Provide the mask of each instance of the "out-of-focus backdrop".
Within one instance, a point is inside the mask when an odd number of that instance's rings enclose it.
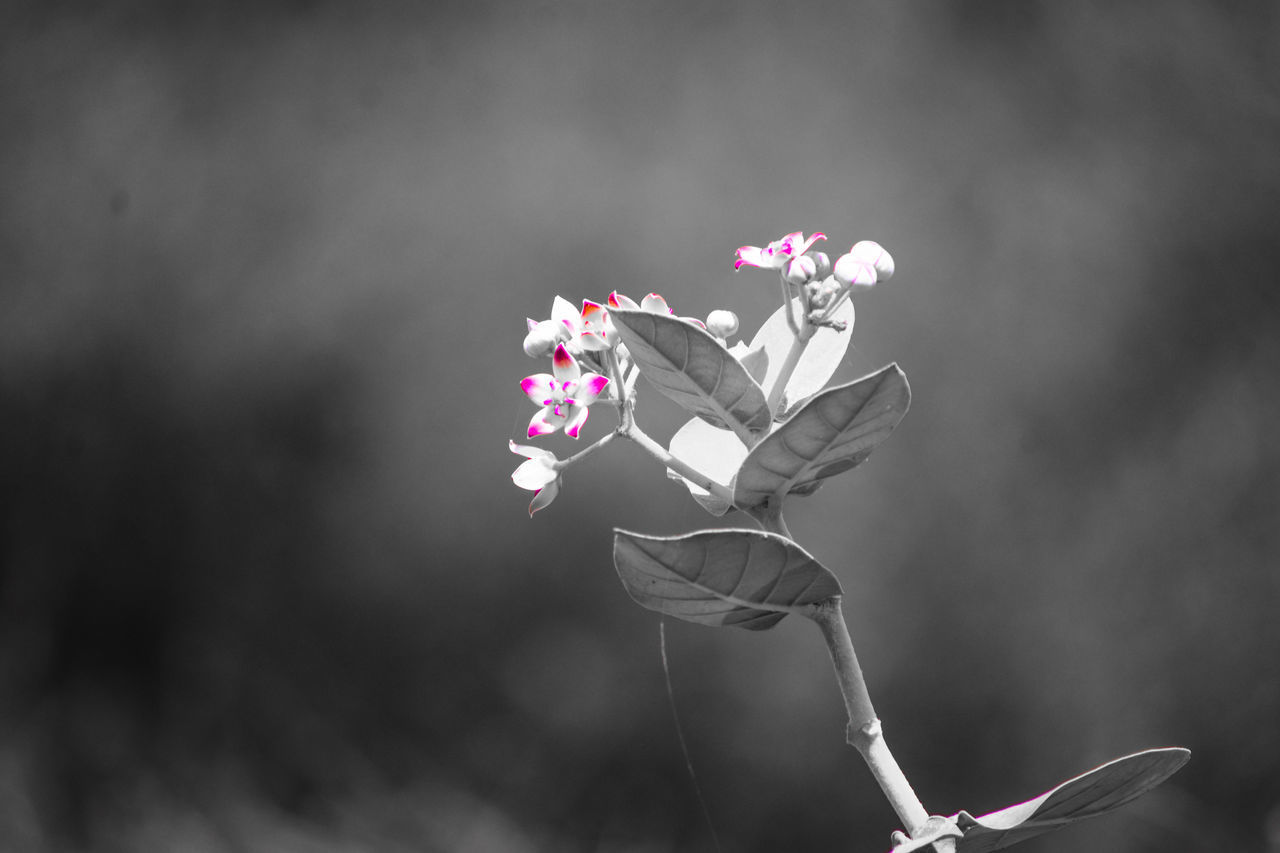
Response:
[[[677,742],[659,655],[657,618],[629,601],[611,566],[611,526],[671,535],[714,523],[632,445],[618,444],[570,471],[556,504],[530,521],[506,445],[534,413],[517,381],[544,366],[520,352],[526,317],[547,317],[552,299],[662,292],[682,315],[730,306],[751,330],[775,307],[771,274],[731,269],[734,249],[797,229],[826,231],[831,252],[875,238],[897,257],[896,278],[862,298],[844,380],[897,360],[915,390],[911,414],[869,462],[793,508],[794,535],[841,577],[853,634],[894,750],[932,811],[981,813],[1027,797],[1111,757],[1148,746],[1187,745],[1194,759],[1161,790],[1111,817],[1026,844],[1035,851],[1280,850],[1280,364],[1280,17],[1274,4],[830,3],[156,3],[8,3],[0,14],[0,847],[7,851],[380,851],[656,853],[715,849]],[[884,851],[897,822],[843,734],[843,710],[817,631],[795,618],[764,634],[667,624],[671,684],[698,780],[723,851]],[[643,385],[643,423],[665,440],[682,418]],[[593,413],[584,438],[602,436],[611,414]]]

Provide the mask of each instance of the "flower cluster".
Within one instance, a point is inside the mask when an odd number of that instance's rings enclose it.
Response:
[[[539,408],[527,424],[528,439],[561,432],[573,439],[579,438],[593,404],[602,400],[629,411],[629,392],[639,372],[609,315],[612,309],[639,310],[673,317],[700,327],[727,346],[726,339],[738,331],[738,317],[728,310],[713,310],[705,321],[676,315],[662,295],[651,293],[638,302],[615,291],[602,303],[584,299],[580,309],[561,296],[554,297],[549,320],[528,320],[522,349],[532,358],[551,358],[550,372],[535,373],[522,379],[521,390]],[[833,262],[825,253],[811,250],[816,242],[827,239],[822,233],[793,232],[762,247],[744,246],[737,250],[734,269],[750,266],[778,271],[784,284],[788,316],[793,332],[798,332],[800,322],[815,326],[843,327],[832,315],[851,291],[867,288],[893,275],[893,259],[876,243],[863,240]],[[512,443],[510,450],[527,458],[511,476],[518,486],[535,492],[530,514],[549,505],[560,492],[563,469],[593,448],[561,461],[549,450]],[[799,321],[791,316],[790,301],[799,295],[805,311]],[[729,352],[746,363],[746,347],[739,342]],[[750,357],[763,358],[763,352],[753,352]]]
[[[638,302],[616,291],[610,294],[604,305],[584,298],[581,311],[561,296],[554,297],[550,319],[538,321],[529,318],[522,349],[533,358],[551,357],[551,372],[535,373],[522,380],[521,388],[529,399],[540,407],[528,424],[527,437],[533,438],[561,431],[576,440],[589,416],[589,407],[603,397],[621,403],[621,388],[633,363],[608,314],[611,307],[675,316],[663,296],[652,292]],[[535,492],[530,515],[550,504],[559,492],[563,464],[551,451],[511,443],[511,451],[529,457],[512,476],[517,485]],[[734,329],[738,323],[731,312],[720,311],[712,313],[722,338],[731,318]],[[677,317],[706,330],[707,324],[693,317]]]
[[[793,232],[763,247],[743,246],[738,249],[734,269],[739,270],[743,265],[779,271],[783,282],[798,291],[804,300],[807,321],[815,325],[834,325],[830,318],[844,298],[854,292],[867,289],[893,276],[894,263],[890,254],[874,241],[859,241],[833,263],[826,253],[809,249],[818,240],[825,240],[826,236],[818,231],[805,240],[803,232]]]

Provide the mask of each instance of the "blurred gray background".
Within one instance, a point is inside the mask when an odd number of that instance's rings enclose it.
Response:
[[[863,298],[843,380],[897,360],[915,390],[911,414],[871,461],[791,509],[794,535],[842,578],[849,621],[891,744],[931,810],[983,812],[1026,798],[1113,756],[1154,745],[1190,746],[1194,759],[1161,790],[1110,817],[1026,844],[1024,851],[1280,850],[1280,296],[1280,17],[1274,4],[973,2],[863,3],[238,3],[6,3],[0,13],[0,847],[7,851],[392,851],[656,853],[715,849],[676,740],[659,656],[657,618],[629,601],[611,566],[611,526],[671,535],[714,523],[626,443],[571,469],[557,503],[530,521],[506,444],[534,413],[517,381],[542,367],[520,352],[526,316],[547,317],[552,299],[662,292],[682,315],[731,306],[751,330],[775,307],[770,274],[731,271],[734,248],[798,229],[826,231],[832,252],[875,238],[897,257],[898,276]],[[843,711],[818,632],[795,618],[764,634],[667,624],[671,678],[690,753],[724,851],[883,851],[897,821],[843,735]],[[663,397],[642,388],[642,422],[664,440],[683,419]],[[602,435],[612,416],[597,411],[584,440]]]

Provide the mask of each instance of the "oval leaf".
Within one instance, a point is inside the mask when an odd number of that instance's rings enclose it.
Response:
[[[786,387],[785,396],[788,408],[793,408],[805,399],[821,390],[835,372],[844,357],[850,342],[855,313],[852,300],[846,300],[831,318],[846,323],[848,327],[843,331],[823,327],[818,329],[808,343]],[[768,355],[768,369],[760,384],[768,392],[776,381],[795,337],[786,322],[785,308],[780,307],[762,326],[751,341],[749,348],[763,347]],[[799,299],[792,299],[795,316],[799,317],[802,309]]]
[[[842,593],[837,578],[789,538],[757,530],[727,529],[696,532],[678,537],[653,537],[615,529],[614,562],[626,589],[635,601],[650,610],[711,627],[730,625],[753,630],[769,629],[789,613],[807,614],[816,605]]]
[[[660,391],[691,412],[715,426],[732,429],[746,444],[755,441],[751,433],[766,430],[773,422],[763,390],[742,365],[713,336],[692,324],[673,317],[639,310],[610,309],[610,316],[641,372]]]
[[[849,384],[830,389],[814,397],[752,449],[739,470],[734,487],[734,503],[741,508],[758,506],[773,494],[810,493],[826,478],[856,466],[865,460],[874,448],[888,436],[905,415],[910,403],[910,391],[905,376],[895,363]]]
[[[717,428],[698,418],[692,418],[670,440],[669,449],[671,454],[718,483],[729,484],[748,452],[747,447],[730,431]],[[722,516],[731,508],[732,504],[710,494],[704,489],[668,469],[668,477],[681,481],[688,488],[692,497],[712,515]]]
[[[961,853],[986,853],[1004,848],[1048,831],[1109,812],[1140,796],[1160,784],[1188,761],[1191,752],[1182,748],[1173,747],[1147,750],[1119,758],[1065,782],[1036,798],[975,818],[962,810],[955,817],[957,825],[964,833],[957,846]]]

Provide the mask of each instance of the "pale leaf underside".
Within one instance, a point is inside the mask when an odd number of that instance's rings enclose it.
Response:
[[[839,367],[850,343],[855,316],[853,302],[846,300],[831,318],[846,324],[844,331],[826,327],[818,328],[808,343],[787,384],[785,397],[792,408],[809,396],[821,390]],[[778,376],[795,337],[786,321],[785,308],[780,307],[760,328],[750,342],[750,348],[763,347],[768,355],[768,368],[760,383],[763,388],[770,389]],[[797,317],[802,310],[800,300],[792,299],[792,305]]]

